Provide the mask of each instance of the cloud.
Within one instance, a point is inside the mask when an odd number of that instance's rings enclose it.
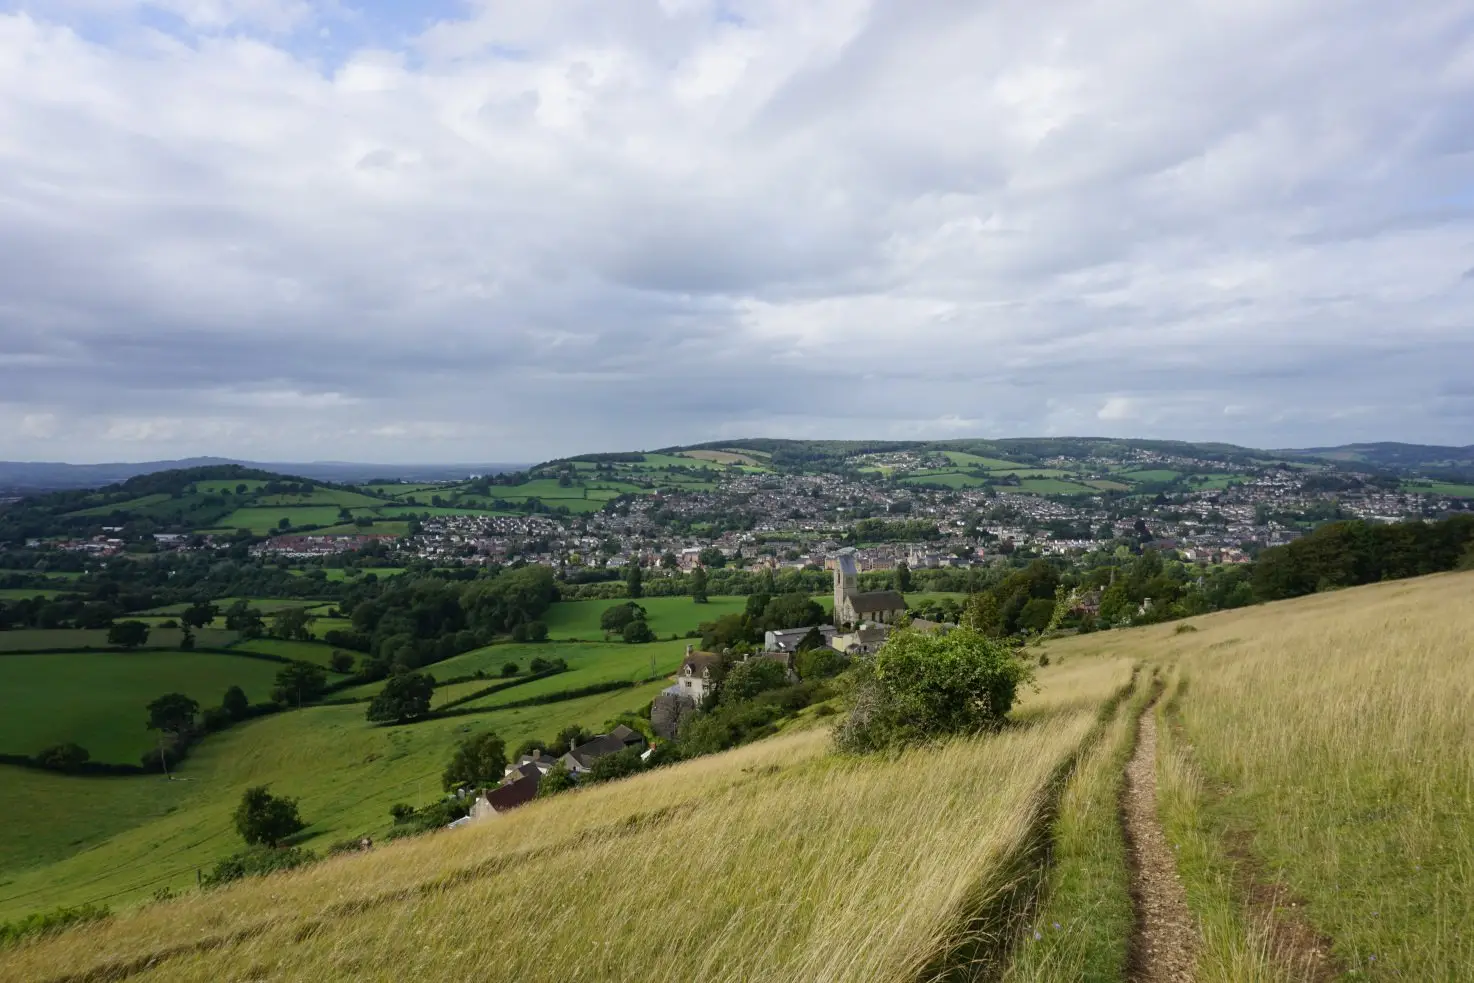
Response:
[[[1467,163],[1474,146],[1474,29],[1455,0],[1400,7],[1310,0],[1216,7],[875,1],[460,4],[421,8],[428,22],[386,10],[292,0],[72,0],[13,4],[0,18],[0,422],[0,457],[107,459],[210,453],[295,458],[503,460],[755,434],[858,437],[1108,432],[1284,445],[1395,438],[1462,443],[1465,414],[1450,403],[1474,363],[1469,284],[1474,222]]]

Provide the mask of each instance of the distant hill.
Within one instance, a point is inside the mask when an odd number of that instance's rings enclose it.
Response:
[[[412,465],[391,465],[344,462],[266,463],[211,457],[202,457],[181,460],[81,465],[56,462],[0,462],[0,489],[20,493],[29,492],[103,487],[139,476],[166,471],[235,465],[262,471],[346,484],[366,482],[380,478],[392,481],[438,481],[460,479],[472,474],[493,474],[522,469],[524,465],[507,463]]]
[[[1312,457],[1335,462],[1362,464],[1378,467],[1398,469],[1474,469],[1474,444],[1465,447],[1411,444],[1392,442],[1380,442],[1280,451],[1276,453]]]

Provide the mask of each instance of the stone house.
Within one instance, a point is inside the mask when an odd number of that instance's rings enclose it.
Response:
[[[893,624],[906,614],[904,595],[892,590],[863,592],[858,589],[858,566],[854,548],[845,548],[834,557],[834,585],[833,620],[836,625],[860,626],[872,623]]]
[[[643,749],[646,742],[642,734],[624,725],[619,725],[607,734],[599,735],[592,739],[571,749],[559,759],[571,774],[577,776],[585,774],[591,770],[595,761],[610,754],[614,754],[632,747]]]

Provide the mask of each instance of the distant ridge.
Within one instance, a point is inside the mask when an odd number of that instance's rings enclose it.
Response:
[[[394,480],[448,480],[464,478],[470,474],[488,474],[519,470],[527,465],[512,463],[485,463],[414,465],[392,465],[343,462],[270,463],[215,457],[196,457],[177,460],[79,465],[59,462],[0,462],[0,488],[16,491],[44,491],[100,487],[143,475],[164,471],[235,464],[304,478],[341,483],[364,482],[374,478]]]

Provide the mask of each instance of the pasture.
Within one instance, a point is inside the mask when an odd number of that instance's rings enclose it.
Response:
[[[82,652],[58,654],[0,656],[0,691],[6,694],[7,713],[0,714],[0,752],[33,754],[48,746],[73,741],[83,746],[99,761],[133,763],[155,743],[156,735],[145,730],[146,704],[167,692],[182,692],[206,705],[216,705],[229,685],[240,685],[254,702],[267,699],[280,665],[260,660],[206,652],[143,652],[125,653]]]
[[[0,632],[0,653],[29,652],[46,652],[67,650],[104,649],[110,647],[107,629],[16,629]],[[177,649],[184,634],[180,629],[152,628],[144,649]],[[195,632],[196,645],[203,648],[223,647],[237,641],[238,633],[208,628]],[[149,623],[150,619],[141,617],[136,619]]]
[[[87,823],[53,823],[38,797],[22,819],[35,858],[59,858],[43,866],[19,854],[0,867],[0,922],[42,908],[101,899],[116,906],[146,899],[157,887],[192,888],[197,867],[205,866],[241,848],[230,817],[246,787],[269,782],[274,792],[300,798],[301,815],[310,825],[302,842],[319,851],[336,841],[368,834],[378,838],[393,825],[387,809],[396,802],[427,804],[440,796],[439,776],[457,740],[470,734],[494,729],[512,748],[526,738],[552,736],[571,723],[598,730],[610,718],[648,703],[662,682],[566,702],[429,721],[403,727],[381,727],[365,722],[363,704],[315,707],[262,717],[206,738],[178,769],[179,782],[165,783],[154,777],[111,779],[62,778],[44,783],[17,769],[5,769],[3,776],[24,775],[25,794],[39,796],[65,785],[74,800],[90,795],[86,807],[108,834],[104,841],[86,833]],[[106,818],[112,802],[119,803],[119,815]],[[0,979],[10,970],[0,954]],[[168,795],[153,792],[166,783]]]
[[[705,622],[713,621],[725,614],[740,613],[745,609],[746,597],[712,596],[707,604],[698,604],[689,596],[641,598],[635,602],[645,608],[647,623],[658,636],[667,637],[672,634],[683,636]],[[549,637],[555,639],[603,640],[605,634],[600,627],[600,617],[607,608],[626,602],[622,600],[580,600],[554,602],[543,616],[549,628]]]
[[[255,652],[315,664],[326,668],[334,649],[325,643],[309,642],[271,638],[258,638],[240,642],[234,646],[233,651]],[[358,653],[350,653],[356,658]]]

